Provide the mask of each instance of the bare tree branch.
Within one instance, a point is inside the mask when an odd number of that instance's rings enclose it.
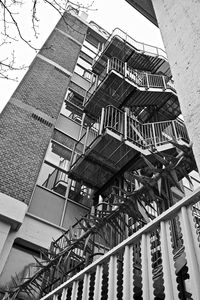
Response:
[[[67,9],[70,11],[69,7],[81,11],[95,10],[92,9],[93,1],[89,4],[85,5],[81,4],[82,3],[66,0],[32,0],[31,6],[31,11],[27,11],[27,15],[30,20],[30,28],[28,28],[32,30],[32,35],[29,34],[28,38],[25,35],[24,24],[18,21],[21,14],[23,8],[26,3],[21,0],[0,0],[0,25],[2,25],[0,47],[4,46],[5,48],[7,44],[13,45],[14,49],[14,43],[21,41],[27,45],[30,48],[36,51],[40,50],[36,45],[36,40],[39,36],[39,23],[38,12],[40,8],[40,4],[45,3],[57,12],[61,17]],[[6,79],[17,80],[17,78],[13,78],[9,76],[9,71],[17,70],[21,70],[25,68],[25,66],[18,66],[13,50],[11,55],[6,56],[6,58],[0,56],[0,79]],[[78,31],[70,25],[67,20],[63,17],[65,24],[74,30]],[[35,38],[33,43],[32,38]],[[29,37],[30,35],[31,39]]]

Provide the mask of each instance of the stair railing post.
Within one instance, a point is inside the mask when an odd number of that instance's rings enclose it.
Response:
[[[124,76],[127,77],[127,62],[125,62],[124,65]]]
[[[156,46],[156,51],[158,57],[159,55],[158,46],[157,48]]]
[[[149,80],[148,73],[145,73],[146,77],[147,87],[149,90]]]
[[[142,48],[144,50],[142,50],[144,54],[145,50],[145,45],[146,44],[142,43]]]
[[[154,146],[156,147],[157,144],[155,132],[155,125],[156,124],[152,123],[152,130],[153,136]]]
[[[105,108],[102,108],[101,117],[100,122],[99,135],[102,135],[104,124],[104,118],[105,112]]]
[[[166,89],[166,87],[165,76],[162,76],[163,84],[165,91]]]
[[[127,140],[127,131],[128,121],[128,117],[127,110],[125,110],[124,115],[124,140]]]
[[[172,128],[174,132],[174,136],[177,141],[178,139],[178,137],[176,128],[175,124],[176,120],[172,120]]]
[[[110,67],[110,59],[108,59],[107,62],[107,75],[109,73]]]

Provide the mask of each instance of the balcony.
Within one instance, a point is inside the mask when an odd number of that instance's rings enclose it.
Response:
[[[84,107],[85,111],[91,118],[95,119],[99,114],[102,107],[111,104],[118,108],[125,106],[134,107],[137,114],[143,122],[147,121],[151,116],[148,108],[155,107],[160,120],[168,120],[176,118],[181,113],[176,92],[174,88],[173,83],[169,81],[168,77],[139,71],[132,68],[129,64],[125,63],[114,57],[109,59],[100,79],[98,78],[88,91],[84,103]]]
[[[199,236],[199,232],[200,216],[195,207],[200,199],[200,188],[191,195],[185,198],[180,201],[115,247],[96,260],[45,296],[40,300],[55,299],[90,299],[90,295],[94,299],[142,299],[146,300],[153,299],[200,299],[199,279],[200,275]],[[173,234],[173,225],[176,219],[178,226],[179,237],[175,238]],[[176,246],[179,240],[179,247]]]
[[[124,112],[112,106],[107,106],[102,112],[97,125],[96,136],[90,144],[86,146],[89,133],[93,128],[87,128],[87,133],[84,137],[85,146],[83,148],[83,152],[78,158],[74,156],[72,165],[69,172],[69,176],[76,180],[85,182],[86,185],[99,189],[125,166],[130,168],[130,160],[132,170],[141,168],[142,164],[144,163],[142,159],[138,159],[138,154],[151,157],[152,153],[150,150],[156,149],[158,151],[172,153],[170,154],[177,153],[173,145],[170,141],[175,140],[188,145],[189,140],[185,126],[183,123],[177,120],[142,124],[135,119],[134,116],[129,116],[127,112]],[[78,147],[82,140],[80,140],[77,144],[75,148]]]
[[[145,70],[154,73],[160,73],[169,77],[171,76],[171,72],[167,58],[166,52],[159,48],[154,46],[139,42],[135,40],[127,34],[118,28],[116,28],[108,39],[102,52],[98,53],[94,60],[93,71],[94,72],[99,75],[102,73],[108,59],[115,57],[123,61],[126,61],[132,68],[140,70]]]

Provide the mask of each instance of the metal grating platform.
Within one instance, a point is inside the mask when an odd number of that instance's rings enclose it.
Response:
[[[106,65],[108,58],[115,57],[125,62],[129,63],[134,69],[149,71],[153,73],[162,73],[162,74],[171,77],[171,72],[168,61],[163,57],[157,55],[153,55],[147,52],[143,52],[139,50],[123,40],[118,36],[113,36],[110,42],[99,57],[97,61],[93,64],[93,72],[99,75],[102,73]]]
[[[109,134],[105,133],[103,136],[99,136],[91,146],[86,151],[85,155],[80,157],[79,158],[72,167],[69,173],[69,177],[76,180],[82,180],[86,184],[95,188],[100,188],[115,174],[135,156],[136,150],[128,146],[119,139]]]
[[[179,116],[181,112],[178,100],[176,94],[169,89],[164,90],[161,88],[153,88],[147,89],[138,86],[126,78],[123,78],[122,75],[113,70],[108,73],[108,74],[96,90],[90,97],[86,103],[84,108],[85,112],[93,118],[96,118],[100,114],[101,108],[108,105],[112,105],[119,108],[123,105],[141,107],[138,110],[138,115],[145,108],[149,106],[156,106],[157,112],[159,112],[162,116],[161,120],[165,120],[174,119]],[[145,122],[147,118],[140,119]]]

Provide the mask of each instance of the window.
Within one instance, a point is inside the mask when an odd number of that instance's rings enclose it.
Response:
[[[99,44],[100,44],[99,40],[96,39],[93,35],[89,34],[86,36],[85,42],[84,40],[84,45],[85,45],[89,48],[94,51],[98,51],[99,49]]]
[[[50,143],[46,154],[45,161],[41,169],[40,175],[39,175],[37,183],[42,186],[49,189],[54,191],[64,196],[65,195],[68,181],[68,177],[67,173],[71,156],[72,151],[68,148],[59,143],[52,140]]]
[[[18,239],[17,238],[10,252],[4,268],[4,272],[1,274],[0,278],[0,282],[1,288],[5,288],[6,289],[15,287],[14,282],[14,280],[19,281],[19,277],[23,282],[27,279],[34,275],[37,270],[37,269],[34,257],[37,257],[38,260],[40,260],[40,255],[39,251],[31,249],[33,248],[31,244],[29,245],[27,241],[25,246],[25,243],[24,245],[22,240]]]
[[[76,65],[75,70],[74,68],[74,72],[86,79],[86,80],[91,81],[92,79],[92,73],[89,71],[84,69],[82,66]]]
[[[80,57],[79,57],[77,61],[77,64],[87,70],[90,70],[91,72],[92,66],[88,61],[87,61]]]
[[[91,73],[92,65],[90,63],[83,59],[84,58],[79,57],[77,63],[76,68],[75,66],[74,72],[85,78],[87,80],[91,81],[92,79],[92,71]]]
[[[97,55],[97,51],[93,51],[87,47],[87,46],[83,44],[82,49],[81,50],[90,57],[93,58]]]

